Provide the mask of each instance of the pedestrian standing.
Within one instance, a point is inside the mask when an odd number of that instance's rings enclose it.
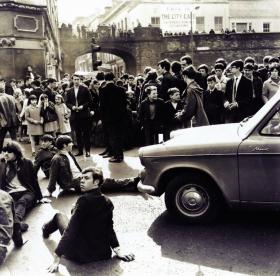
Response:
[[[58,129],[57,133],[58,135],[65,134],[69,134],[71,133],[70,118],[71,112],[64,102],[62,95],[58,94],[55,97],[55,111],[57,115],[58,119]]]
[[[16,109],[16,105],[14,97],[5,93],[5,82],[2,78],[2,80],[0,80],[0,152],[2,151],[3,143],[6,135],[8,131],[12,140],[16,140],[16,133],[19,122],[17,115]]]
[[[35,137],[43,135],[43,119],[41,115],[41,111],[39,106],[37,104],[37,98],[34,94],[29,97],[30,105],[26,107],[25,114],[25,118],[27,122],[27,133],[30,137],[32,154],[34,157],[36,153],[35,142]]]

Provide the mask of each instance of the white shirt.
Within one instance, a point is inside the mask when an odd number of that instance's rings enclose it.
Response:
[[[73,179],[76,179],[82,176],[82,174],[76,165],[73,159],[69,154],[68,152],[64,152],[63,150],[63,154],[65,154],[69,161],[70,167],[71,172],[73,176]]]
[[[76,106],[78,106],[77,96],[78,94],[79,87],[74,86],[74,90],[76,103]]]

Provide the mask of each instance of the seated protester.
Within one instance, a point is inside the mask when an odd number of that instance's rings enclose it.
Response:
[[[80,183],[82,175],[82,170],[79,165],[76,159],[71,152],[72,150],[73,142],[71,137],[66,135],[60,135],[56,140],[56,145],[58,152],[51,161],[50,173],[50,177],[49,182],[47,189],[48,191],[46,195],[51,197],[56,188],[56,182],[60,188],[66,191],[73,189],[77,192],[81,192]],[[121,179],[117,180],[108,178],[104,180],[102,187],[102,191],[114,192],[123,191],[137,191],[137,189],[142,192],[150,192],[150,186],[146,186],[139,183],[140,179],[138,176],[134,178]]]
[[[168,90],[168,94],[170,98],[170,100],[165,102],[164,107],[164,132],[163,137],[164,135],[164,141],[169,140],[170,138],[170,132],[174,130],[182,128],[182,122],[179,120],[175,118],[175,114],[183,109],[183,105],[180,98],[180,91],[178,88],[174,87],[175,88],[171,88]]]
[[[14,205],[12,197],[6,192],[2,190],[0,190],[0,215],[1,213],[0,220],[0,267],[3,263],[7,253],[7,248],[12,238],[13,231],[14,225]]]
[[[83,170],[81,174],[81,189],[84,194],[78,198],[75,206],[72,210],[72,215],[69,221],[65,214],[58,213],[47,223],[42,227],[43,237],[48,238],[50,234],[58,230],[62,236],[55,251],[54,263],[48,269],[49,272],[57,272],[62,255],[75,262],[81,263],[110,259],[113,250],[118,258],[127,261],[134,261],[134,254],[125,254],[121,253],[120,246],[115,232],[113,226],[113,212],[114,206],[109,198],[102,194],[101,189],[103,182],[103,175],[101,170],[91,167]]]
[[[13,238],[16,246],[19,247],[23,245],[23,243],[21,235],[21,231],[27,230],[28,226],[23,220],[26,214],[26,212],[34,207],[37,201],[43,203],[50,201],[47,199],[43,199],[36,175],[34,171],[32,161],[28,159],[24,158],[22,149],[20,145],[15,141],[7,142],[7,145],[3,147],[3,153],[4,159],[0,164],[0,189],[1,189],[9,193],[9,195],[13,198],[15,206],[15,225],[14,229]]]
[[[221,124],[223,119],[224,105],[223,107],[224,99],[224,93],[216,88],[216,79],[214,75],[207,77],[207,81],[208,89],[205,91],[203,99],[204,101],[204,109],[208,118],[210,125],[217,124]]]
[[[49,178],[49,172],[51,164],[51,161],[53,157],[57,152],[57,150],[53,144],[54,144],[54,137],[48,134],[46,134],[41,137],[41,147],[38,151],[35,156],[34,165],[34,170],[36,174],[37,175],[40,168],[41,168],[47,178]]]

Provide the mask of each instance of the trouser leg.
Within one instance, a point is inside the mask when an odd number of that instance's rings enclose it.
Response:
[[[15,221],[17,222],[21,222],[25,216],[27,210],[33,207],[35,203],[35,196],[33,193],[29,192],[24,192],[22,193],[12,193],[11,196],[13,197],[15,204]]]
[[[91,128],[91,123],[90,119],[85,119],[83,122],[82,130],[82,134],[85,147],[86,152],[90,152],[90,148],[91,144],[90,145]]]
[[[77,146],[79,152],[83,152],[84,144],[83,138],[82,135],[82,131],[81,122],[79,121],[75,121],[74,124],[74,128],[76,136]]]
[[[69,221],[68,217],[66,215],[61,213],[58,213],[54,215],[54,216],[51,220],[44,225],[44,230],[45,234],[49,235],[53,233],[58,230],[59,230],[60,234],[62,235],[66,228],[67,228]]]
[[[11,138],[12,140],[16,140],[17,138],[17,136],[16,127],[10,127],[8,130]]]
[[[1,128],[0,129],[0,153],[2,151],[4,140],[5,137],[7,132],[7,128],[5,127]]]
[[[103,183],[101,187],[101,191],[104,192],[133,192],[137,191],[137,183],[139,182],[140,178],[138,177],[134,177],[132,178],[114,179],[110,178],[106,178]]]

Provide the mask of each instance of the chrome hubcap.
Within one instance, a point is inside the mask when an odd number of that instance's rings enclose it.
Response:
[[[209,197],[207,192],[200,186],[198,186],[194,184],[190,184],[188,185],[182,186],[178,191],[176,197],[176,204],[180,211],[188,216],[190,216],[194,217],[203,215],[207,210],[209,207]]]

